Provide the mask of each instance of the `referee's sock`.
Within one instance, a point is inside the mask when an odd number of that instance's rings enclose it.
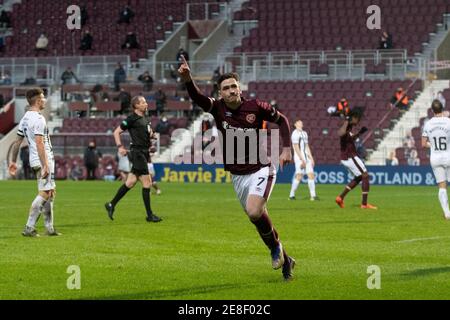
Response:
[[[118,190],[115,196],[111,202],[111,203],[114,207],[125,195],[130,189],[124,183]]]
[[[142,188],[142,195],[146,211],[147,215],[148,216],[150,217],[153,213],[151,209],[150,202],[150,188]]]

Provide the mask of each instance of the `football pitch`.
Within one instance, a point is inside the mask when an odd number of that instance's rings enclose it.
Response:
[[[55,227],[64,234],[60,237],[25,238],[20,234],[26,221],[29,207],[36,193],[36,183],[32,181],[1,181],[0,186],[0,299],[161,299],[165,300],[206,299],[277,299],[450,299],[450,222],[443,219],[435,187],[390,187],[372,186],[368,201],[380,207],[378,211],[364,211],[359,208],[361,191],[359,187],[348,195],[345,210],[336,206],[334,199],[344,186],[318,185],[317,190],[320,201],[309,202],[307,185],[300,185],[296,201],[288,201],[289,185],[276,185],[268,206],[270,215],[286,249],[297,260],[294,281],[284,282],[280,270],[272,271],[269,252],[242,210],[230,184],[160,184],[164,194],[151,197],[153,210],[165,220],[159,224],[146,223],[139,185],[128,193],[116,209],[114,222],[108,219],[103,206],[115,193],[120,183],[58,181],[55,208]],[[67,285],[71,273],[67,273],[69,266],[79,266],[80,289],[70,290]],[[372,279],[378,276],[380,289],[369,289]],[[38,221],[38,231],[44,234],[43,217]],[[369,266],[378,266],[380,273],[373,274]]]

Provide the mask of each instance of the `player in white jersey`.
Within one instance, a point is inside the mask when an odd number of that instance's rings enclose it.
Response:
[[[435,116],[424,125],[422,137],[422,146],[431,149],[430,158],[430,163],[434,173],[439,189],[438,197],[446,219],[450,221],[450,214],[447,191],[447,181],[450,181],[450,119],[444,116],[442,103],[437,99],[432,102],[431,107]]]
[[[155,170],[154,163],[153,165],[151,158],[151,154],[149,157],[149,160],[147,164],[148,168],[152,181],[152,187],[154,188],[157,195],[161,195],[162,192],[157,183],[155,180],[156,171]]]
[[[291,142],[294,150],[295,170],[295,174],[293,179],[292,184],[289,200],[295,200],[295,193],[300,183],[302,178],[306,173],[308,177],[308,185],[310,193],[310,201],[318,200],[315,189],[314,161],[311,150],[309,146],[308,138],[308,134],[303,129],[303,123],[301,120],[297,120],[294,124],[295,128],[291,136]]]
[[[12,160],[9,166],[9,173],[14,177],[17,170],[16,162],[20,146],[24,138],[26,138],[29,146],[29,154],[30,165],[33,169],[36,175],[38,182],[38,194],[32,203],[27,223],[22,234],[25,236],[34,237],[39,236],[35,228],[36,223],[42,211],[44,218],[44,223],[47,230],[47,235],[52,236],[61,235],[54,229],[53,222],[53,204],[55,196],[55,188],[54,173],[55,167],[53,153],[48,130],[45,119],[40,112],[45,108],[46,100],[42,89],[36,88],[27,91],[26,95],[30,108],[20,121],[16,139],[12,147]]]

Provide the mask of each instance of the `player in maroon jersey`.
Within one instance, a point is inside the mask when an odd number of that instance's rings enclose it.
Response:
[[[349,183],[341,194],[335,200],[338,205],[342,208],[344,208],[344,197],[362,181],[362,200],[361,209],[377,209],[377,207],[372,205],[367,202],[370,185],[369,182],[369,175],[363,161],[361,160],[356,151],[355,141],[359,136],[363,134],[368,130],[366,127],[362,127],[357,134],[353,134],[352,130],[354,126],[358,125],[362,116],[360,110],[352,110],[349,116],[345,119],[344,123],[338,132],[340,139],[341,159],[341,163],[354,175],[354,179]]]
[[[276,180],[276,166],[272,163],[263,161],[263,157],[259,157],[254,161],[248,161],[253,158],[250,149],[255,146],[249,144],[245,148],[245,156],[239,156],[239,150],[235,150],[234,140],[237,134],[258,133],[265,120],[279,125],[283,143],[283,149],[279,159],[281,168],[292,159],[290,144],[290,129],[288,119],[268,103],[257,100],[247,100],[241,97],[241,93],[238,74],[233,73],[223,74],[218,81],[219,92],[222,99],[218,100],[203,95],[192,79],[190,69],[183,56],[182,61],[178,71],[186,86],[191,99],[205,111],[211,113],[216,121],[217,127],[222,137],[222,146],[225,170],[231,171],[234,188],[243,208],[250,220],[256,227],[263,241],[271,251],[272,265],[274,269],[282,268],[283,277],[287,280],[291,279],[293,275],[292,271],[295,265],[295,260],[286,253],[280,241],[277,233],[269,217],[266,205]],[[243,138],[238,135],[237,139]]]

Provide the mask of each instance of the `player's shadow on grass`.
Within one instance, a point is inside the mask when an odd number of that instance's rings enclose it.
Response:
[[[403,273],[401,274],[403,277],[412,278],[420,277],[431,276],[443,273],[450,273],[450,267],[440,267],[436,268],[420,269],[419,269],[408,272]]]
[[[106,300],[126,300],[149,299],[153,299],[176,298],[182,296],[188,296],[193,299],[195,299],[194,295],[216,292],[224,290],[231,290],[241,288],[246,288],[254,286],[252,285],[228,284],[221,285],[201,286],[196,287],[184,288],[169,290],[159,290],[144,292],[140,292],[129,294],[122,294],[107,296],[93,297],[85,298],[81,298],[81,300],[97,299]]]

